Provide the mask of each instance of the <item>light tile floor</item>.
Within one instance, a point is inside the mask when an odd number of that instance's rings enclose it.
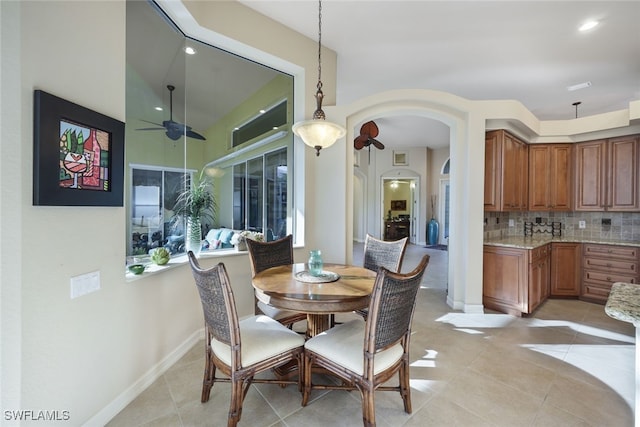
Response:
[[[519,318],[488,311],[484,314],[467,314],[452,310],[446,305],[447,253],[410,245],[405,256],[402,271],[410,271],[425,252],[431,254],[431,261],[419,292],[411,342],[412,414],[404,413],[401,397],[396,393],[376,392],[376,414],[378,426],[613,426],[618,427],[633,426],[635,335],[632,325],[609,318],[604,311],[604,306],[575,300],[549,300],[529,318]],[[204,343],[200,342],[110,422],[108,426],[225,426],[230,394],[229,384],[216,384],[207,403],[199,403],[204,362]],[[300,395],[295,388],[260,384],[252,386],[244,402],[241,426],[362,426],[359,392],[315,391],[307,408],[300,406]],[[356,245],[354,263],[361,263],[361,245]]]

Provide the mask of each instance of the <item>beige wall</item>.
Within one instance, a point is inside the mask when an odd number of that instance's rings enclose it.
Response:
[[[2,109],[1,113],[2,156],[0,160],[2,194],[1,205],[1,295],[2,367],[0,380],[3,410],[33,409],[69,411],[71,419],[67,425],[101,425],[113,416],[201,337],[202,319],[199,299],[187,265],[129,282],[125,278],[125,230],[126,216],[124,207],[58,207],[32,206],[32,141],[33,89],[41,89],[120,120],[125,119],[125,2],[117,0],[96,2],[1,2],[2,36]],[[244,41],[261,45],[266,48],[287,46],[287,60],[296,61],[296,49],[290,49],[292,41],[298,48],[309,47],[300,62],[314,69],[313,41],[282,30],[272,21],[250,14],[254,25],[241,25],[242,19],[227,19],[215,24],[234,22],[233,31],[245,32]],[[241,317],[252,312],[253,300],[247,255],[233,255],[202,260],[204,266],[223,260],[237,289],[236,298]],[[70,277],[94,271],[100,271],[101,290],[75,299],[70,299]],[[326,81],[334,80],[335,58],[326,54]],[[245,10],[241,5],[215,2],[235,15]],[[335,98],[334,91],[327,84],[326,97]],[[306,253],[297,250],[295,258],[305,259]],[[315,85],[312,78],[308,85],[311,93]],[[266,39],[262,35],[270,30],[272,35]]]

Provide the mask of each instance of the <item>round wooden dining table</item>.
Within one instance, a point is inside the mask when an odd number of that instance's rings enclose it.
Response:
[[[376,275],[376,272],[356,266],[337,264],[324,264],[321,277],[310,276],[306,262],[296,264],[274,267],[265,270],[255,275],[252,282],[257,298],[264,303],[283,309],[300,312],[307,313],[307,336],[314,336],[330,328],[330,315],[334,313],[354,311],[368,306]]]

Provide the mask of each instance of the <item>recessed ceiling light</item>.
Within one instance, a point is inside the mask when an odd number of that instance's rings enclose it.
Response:
[[[158,106],[159,107],[155,107],[155,110],[159,111],[163,111],[163,108]]]
[[[589,87],[593,84],[589,81],[587,81],[585,82],[569,86],[567,88],[568,91],[573,91]]]
[[[197,53],[197,51],[193,48],[189,46],[186,46],[184,49],[185,53],[190,54],[188,55],[193,55]]]
[[[263,114],[267,111],[263,109],[262,109],[258,111],[261,113],[259,114]]]
[[[598,21],[592,20],[593,21],[588,21],[579,27],[579,31],[587,31],[597,26],[599,23]]]

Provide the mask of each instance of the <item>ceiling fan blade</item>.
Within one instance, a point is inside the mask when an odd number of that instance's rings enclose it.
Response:
[[[365,144],[368,139],[368,136],[366,135],[360,135],[355,138],[354,139],[354,144],[357,140],[360,143]]]
[[[370,140],[373,145],[377,148],[381,150],[382,150],[385,148],[384,144],[383,144],[379,141],[375,139],[371,138]]]
[[[367,122],[362,125],[360,133],[364,135],[368,135],[369,137],[374,138],[378,136],[379,130],[377,126],[373,121],[368,121],[370,122]]]
[[[354,148],[357,150],[359,150],[363,148],[364,147],[364,143],[361,139],[357,138],[355,138],[354,141]]]
[[[192,138],[201,140],[205,140],[207,139],[203,136],[194,131],[190,130],[187,130],[186,132],[186,136]]]
[[[140,121],[151,124],[158,126],[164,127],[164,125],[159,123],[157,123],[150,121],[142,119],[140,119]]]
[[[163,127],[156,127],[152,128],[143,128],[135,129],[140,131],[155,130],[165,130],[165,128]]]

